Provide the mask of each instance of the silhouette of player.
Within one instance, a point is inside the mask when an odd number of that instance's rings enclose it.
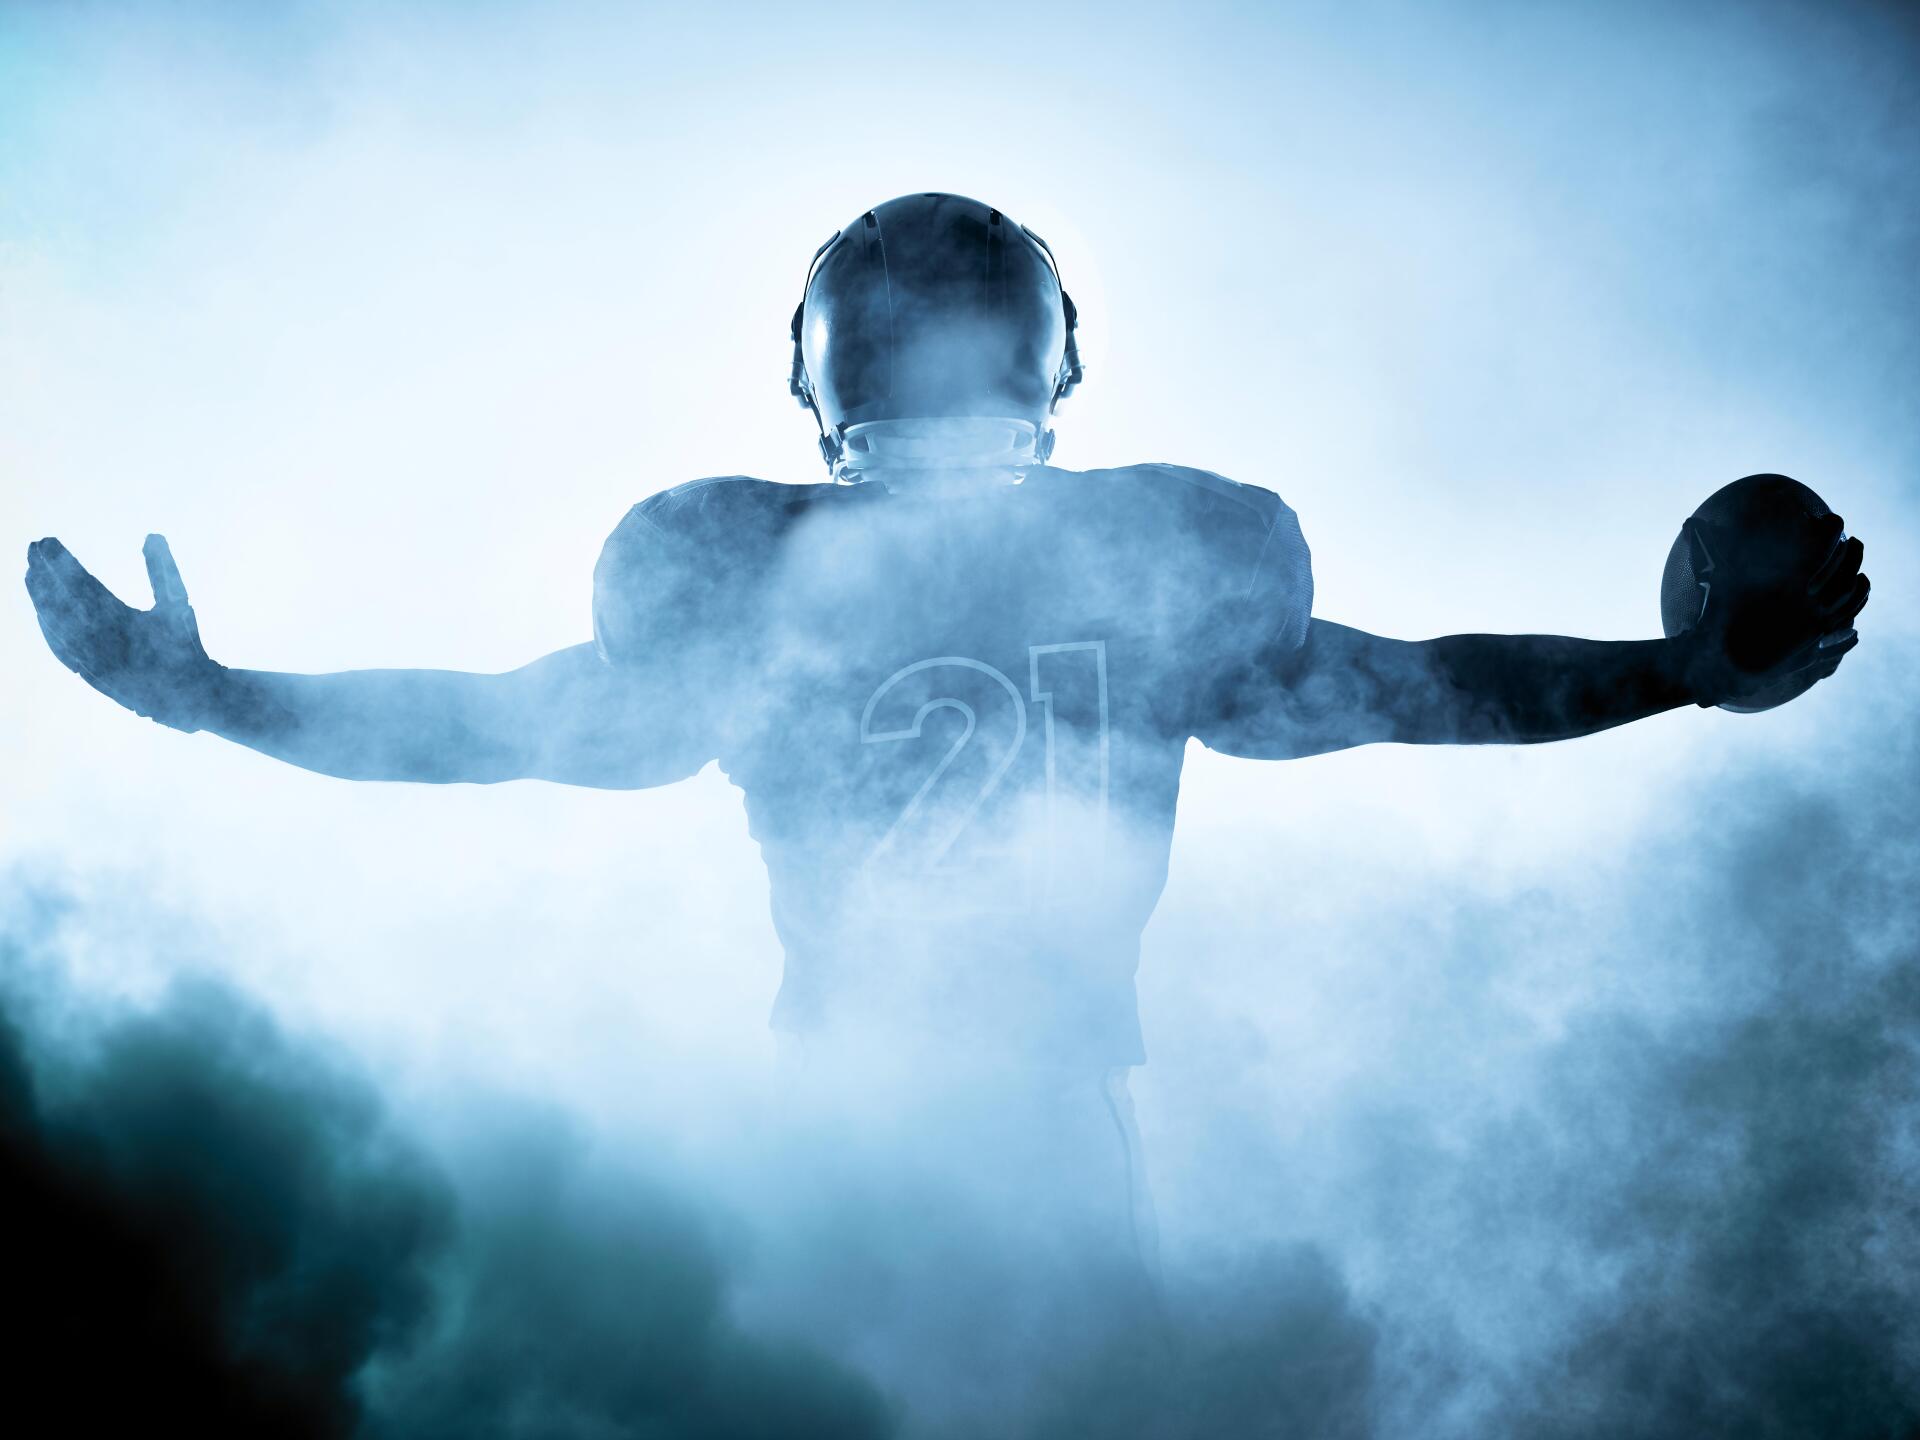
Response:
[[[165,541],[147,540],[154,608],[125,607],[52,538],[30,547],[27,583],[54,654],[116,702],[182,731],[207,730],[297,766],[350,779],[485,783],[524,778],[633,790],[674,782],[716,760],[745,795],[787,961],[772,1023],[848,1046],[884,1023],[946,1055],[1004,1054],[1099,1078],[1119,1134],[1131,1134],[1123,1077],[1144,1059],[1133,985],[1141,932],[1163,888],[1186,741],[1234,756],[1281,760],[1370,743],[1525,743],[1577,737],[1684,705],[1739,701],[1795,676],[1831,674],[1857,639],[1850,624],[1868,597],[1860,544],[1829,516],[1821,563],[1791,606],[1743,607],[1737,583],[1716,586],[1695,629],[1677,638],[1614,643],[1534,634],[1391,640],[1313,617],[1309,553],[1294,513],[1274,492],[1171,464],[1076,472],[1050,465],[1054,407],[1081,379],[1073,308],[1041,239],[997,210],[953,195],[916,193],[866,211],[817,252],[793,324],[793,392],[815,415],[831,481],[797,486],[742,477],[695,480],[636,504],[608,539],[593,579],[593,639],[499,676],[415,669],[306,675],[228,669],[208,657]]]

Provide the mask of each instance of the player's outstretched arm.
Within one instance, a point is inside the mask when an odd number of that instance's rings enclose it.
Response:
[[[1825,679],[1858,641],[1852,624],[1870,594],[1859,539],[1841,540],[1841,521],[1832,516],[1828,556],[1799,593],[1711,597],[1698,626],[1672,639],[1610,642],[1546,635],[1453,635],[1422,641],[1395,640],[1315,619],[1300,650],[1261,661],[1220,688],[1209,704],[1199,737],[1212,748],[1252,758],[1293,758],[1379,742],[1431,744],[1535,743],[1579,737],[1686,705],[1738,704],[1798,678]]]
[[[645,673],[614,669],[588,643],[560,651],[500,676],[431,670],[383,670],[307,675],[229,669],[206,655],[187,595],[164,539],[150,535],[144,549],[156,604],[136,611],[113,596],[55,539],[30,546],[27,586],[49,645],[62,662],[119,704],[176,729],[206,730],[302,768],[348,779],[485,783],[528,777],[602,788],[635,788],[666,783],[694,773],[707,761],[693,717],[657,696],[644,696]]]

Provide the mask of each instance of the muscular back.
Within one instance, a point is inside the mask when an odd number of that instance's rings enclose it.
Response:
[[[738,477],[694,482],[635,506],[609,541],[596,574],[595,639],[611,663],[648,672],[646,688],[711,729],[724,770],[745,793],[750,823],[770,870],[775,920],[789,959],[774,1023],[807,1029],[857,1005],[972,1043],[1039,1046],[1117,1066],[1142,1059],[1132,986],[1140,932],[1164,884],[1182,753],[1208,695],[1256,654],[1300,645],[1312,599],[1307,554],[1292,513],[1271,493],[1174,466],[1082,473],[1036,468],[1023,480],[944,498],[877,485],[782,486]]]

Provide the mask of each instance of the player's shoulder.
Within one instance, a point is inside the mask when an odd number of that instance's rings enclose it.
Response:
[[[1148,499],[1164,505],[1240,519],[1263,525],[1287,507],[1276,492],[1199,468],[1164,462],[1150,462],[1119,467],[1081,471],[1047,469],[1040,473],[1064,483],[1102,489],[1132,498]]]
[[[777,541],[798,517],[817,503],[828,486],[787,484],[738,475],[699,478],[650,495],[627,510],[603,547],[602,567],[669,555],[688,558],[706,554],[715,559],[745,555]]]
[[[619,528],[668,536],[695,542],[738,531],[778,529],[819,501],[820,493],[832,486],[781,483],[740,475],[699,478],[651,495],[629,509]]]
[[[703,625],[720,626],[740,618],[746,588],[735,583],[740,576],[764,574],[770,554],[794,518],[816,500],[820,486],[791,485],[734,475],[701,478],[648,496],[628,510],[605,541],[593,575],[595,633],[603,654],[613,659],[661,642],[661,625],[683,627],[688,614],[700,614]]]
[[[1155,462],[1099,470],[1042,472],[1048,483],[1078,494],[1083,505],[1109,512],[1123,525],[1173,529],[1204,541],[1260,544],[1277,529],[1298,529],[1295,514],[1275,491],[1192,466]]]
[[[1311,602],[1311,557],[1295,513],[1275,491],[1194,467],[1159,462],[1083,472],[1046,472],[1075,497],[1075,512],[1107,515],[1112,541],[1136,553],[1142,536],[1151,536],[1157,562],[1188,575],[1201,571],[1227,594],[1282,593],[1295,602],[1283,608],[1304,613]]]

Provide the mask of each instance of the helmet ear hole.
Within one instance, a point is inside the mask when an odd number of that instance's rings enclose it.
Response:
[[[802,408],[811,409],[812,403],[806,371],[801,335],[805,306],[804,300],[796,308],[792,318],[790,330],[793,348],[789,376],[789,392]]]
[[[1075,390],[1084,378],[1084,367],[1077,345],[1077,310],[1069,294],[1062,289],[1061,296],[1066,325],[1066,332],[1062,361],[1050,407],[1050,413],[1065,398]]]

